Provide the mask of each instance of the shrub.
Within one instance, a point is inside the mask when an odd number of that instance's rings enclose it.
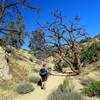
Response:
[[[99,51],[100,49],[100,42],[94,42],[91,47]]]
[[[33,55],[38,59],[40,60],[44,60],[50,56],[50,55],[49,51],[45,50],[36,50],[38,51],[34,51]]]
[[[84,80],[80,83],[85,86],[88,86],[92,85],[92,84],[94,80],[92,79],[88,79]]]
[[[11,80],[0,80],[0,89],[2,89],[6,91],[7,90],[14,90],[14,88],[16,84],[16,83]]]
[[[99,53],[100,49],[100,43],[98,42],[93,43],[90,47],[84,49],[86,50],[82,50],[84,51],[81,53],[81,62],[90,63],[97,61],[100,59],[100,51]]]
[[[47,100],[85,100],[84,97],[81,94],[78,93],[73,91],[73,90],[71,90],[70,88],[68,88],[65,90],[63,92],[59,90],[56,90],[49,95]],[[71,90],[71,91],[68,91],[68,90]],[[69,89],[67,90],[67,89]]]
[[[88,86],[82,89],[82,92],[87,95],[90,96],[100,96],[100,81],[93,81],[90,86]]]
[[[0,38],[0,44],[1,46],[5,46],[5,44],[4,40]]]
[[[32,71],[38,73],[39,73],[39,69],[33,68],[32,67]]]
[[[14,78],[15,79],[19,81],[25,80],[27,77],[29,72],[28,71],[28,70],[23,67],[18,67],[20,66],[16,63],[10,63],[10,71],[11,71]]]
[[[37,82],[41,79],[39,77],[35,76],[31,76],[30,78],[29,76],[29,81],[33,83],[39,83]]]
[[[62,72],[62,66],[58,63],[56,63],[54,69],[57,71]]]
[[[82,89],[82,93],[84,93],[86,95],[90,96],[91,98],[92,94],[90,90],[91,89],[86,87]]]
[[[62,84],[59,85],[57,90],[54,91],[49,95],[47,100],[85,100],[83,96],[82,95],[78,93],[73,91],[73,86],[71,85],[70,84],[68,80],[64,80]]]
[[[32,85],[28,83],[23,83],[25,84],[20,84],[16,89],[17,93],[21,94],[25,94],[30,92],[34,90],[33,86]]]
[[[55,62],[55,67],[54,67],[56,71],[63,72],[64,65],[65,67],[66,65],[60,60],[56,61]]]
[[[66,87],[69,86],[69,81],[68,80],[64,80],[62,85],[61,83],[58,87],[58,91],[59,90],[63,92],[65,89],[66,91]]]

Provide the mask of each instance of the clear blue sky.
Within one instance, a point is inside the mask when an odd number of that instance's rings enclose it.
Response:
[[[74,16],[78,15],[81,19],[81,24],[86,26],[86,29],[90,36],[94,36],[99,33],[100,33],[100,0],[32,0],[32,4],[35,6],[39,6],[42,9],[41,12],[39,19],[40,23],[47,21],[50,21],[51,19],[51,12],[57,9],[60,9],[58,10],[62,11],[63,15],[67,16],[68,19],[72,19]],[[36,18],[37,20],[38,15],[30,12],[31,11],[24,12],[26,11],[23,11],[26,24],[26,31],[30,32],[30,33],[38,26],[35,23]],[[28,43],[28,40],[26,40],[26,42],[23,47],[24,48],[26,48]]]

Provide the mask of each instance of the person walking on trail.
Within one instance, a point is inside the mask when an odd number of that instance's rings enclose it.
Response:
[[[48,77],[48,69],[46,64],[43,64],[40,70],[41,81],[42,85],[41,83],[41,89],[45,89],[46,88],[46,84]]]

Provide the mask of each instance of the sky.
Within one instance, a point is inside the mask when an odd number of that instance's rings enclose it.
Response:
[[[42,23],[46,22],[47,21],[51,21],[52,17],[51,18],[51,13],[55,10],[59,9],[68,20],[73,18],[75,16],[79,16],[81,20],[80,19],[80,24],[85,26],[86,31],[88,32],[91,37],[95,36],[95,35],[100,33],[100,0],[30,0],[32,1],[31,3],[34,7],[38,7],[41,8],[41,12],[40,14],[32,13],[30,12],[32,11],[23,11],[24,17],[26,24],[26,31],[30,32],[30,33],[35,29],[38,27],[39,26],[37,26],[35,21],[38,19],[39,22]],[[25,45],[24,43],[23,48],[26,48],[28,44],[28,40],[26,38]]]

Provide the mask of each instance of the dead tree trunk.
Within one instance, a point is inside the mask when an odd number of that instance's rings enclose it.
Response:
[[[78,73],[80,73],[80,69],[81,65],[80,56],[78,43],[74,41],[73,44],[73,49],[72,50],[74,54],[74,62],[73,67],[76,68],[74,69],[78,71]]]

